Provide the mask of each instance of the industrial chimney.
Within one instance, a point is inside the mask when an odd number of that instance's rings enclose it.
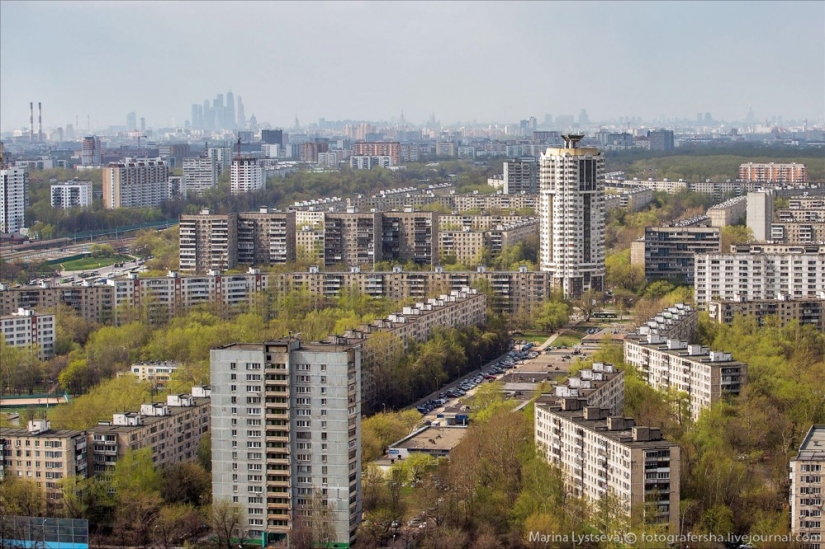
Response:
[[[42,103],[38,101],[38,128],[39,142],[41,143],[43,142],[42,119]]]
[[[34,129],[33,118],[33,102],[30,102],[30,142],[33,142]]]

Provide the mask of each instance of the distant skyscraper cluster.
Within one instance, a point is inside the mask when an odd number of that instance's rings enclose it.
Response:
[[[242,98],[238,95],[236,108],[236,99],[231,91],[226,94],[218,94],[211,102],[207,99],[202,104],[192,104],[190,126],[195,129],[216,130],[229,130],[244,129],[246,125],[246,120]]]

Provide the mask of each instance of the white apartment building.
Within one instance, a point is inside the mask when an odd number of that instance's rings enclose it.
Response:
[[[689,305],[678,303],[673,306],[665,309],[638,327],[636,332],[638,336],[645,336],[652,334],[668,339],[677,339],[683,341],[691,341],[695,334],[698,323],[698,314],[696,310]]]
[[[50,314],[39,314],[32,310],[19,308],[17,312],[9,315],[0,316],[0,330],[7,345],[14,347],[21,347],[25,348],[37,346],[39,360],[45,360],[54,356],[55,326],[55,316]]]
[[[171,379],[171,375],[181,366],[179,362],[159,361],[151,361],[136,363],[131,365],[130,370],[132,374],[142,381],[148,381],[158,385],[166,385]]]
[[[18,233],[25,227],[25,210],[28,200],[28,178],[26,169],[12,167],[0,170],[0,232],[13,234]]]
[[[630,523],[632,515],[641,517],[645,523],[667,524],[671,533],[677,532],[679,525],[680,478],[681,465],[679,444],[663,440],[659,428],[636,426],[633,419],[610,415],[610,410],[587,405],[582,399],[562,398],[560,406],[549,406],[538,403],[535,407],[535,442],[540,453],[550,462],[562,470],[567,488],[576,496],[585,497],[597,511],[600,503],[610,494],[617,505],[612,511],[614,517]]]
[[[385,168],[389,168],[393,165],[392,156],[361,156],[353,155],[349,157],[351,169],[366,170],[378,167]]]
[[[587,290],[601,291],[604,286],[605,266],[604,213],[604,156],[598,149],[576,147],[583,135],[565,135],[565,148],[549,148],[540,158],[540,255],[541,269],[552,273],[555,287],[562,289],[565,297],[577,297]]]
[[[212,412],[212,465],[213,501],[227,500],[244,506],[246,518],[236,535],[249,539],[264,540],[266,544],[288,540],[298,520],[311,527],[324,525],[333,532],[330,539],[319,541],[346,547],[353,540],[362,515],[361,488],[361,459],[360,348],[327,344],[305,344],[298,340],[291,339],[257,344],[238,343],[211,350]]]
[[[702,411],[724,398],[738,396],[747,381],[747,365],[733,360],[729,352],[710,351],[705,347],[673,339],[666,339],[653,333],[645,336],[628,336],[624,344],[624,352],[625,362],[637,368],[647,383],[658,390],[673,388],[688,394],[691,416],[695,422]]]
[[[93,197],[92,181],[85,181],[73,180],[71,181],[61,182],[50,187],[51,193],[51,207],[63,209],[92,207]]]
[[[136,207],[155,207],[160,205],[169,198],[169,176],[168,167],[162,159],[144,159],[127,159],[123,162],[111,163],[102,169],[103,193],[103,200],[104,208],[109,209]]]
[[[232,161],[231,174],[231,194],[239,194],[254,191],[263,188],[265,184],[263,176],[263,171],[256,158],[234,158]]]
[[[556,405],[560,406],[564,399],[570,398],[583,400],[585,405],[609,410],[611,415],[621,415],[624,407],[624,372],[617,370],[614,365],[595,361],[590,368],[579,370],[575,376],[570,378],[564,383],[553,387],[553,392],[549,394],[542,394],[536,401],[537,405],[547,406]]]
[[[825,549],[825,524],[823,517],[823,494],[825,487],[823,472],[825,468],[825,425],[812,425],[800,446],[798,454],[790,462],[790,486],[791,526],[793,535],[808,536],[802,547],[806,549]]]
[[[184,158],[182,170],[183,178],[183,185],[182,194],[185,196],[194,196],[202,194],[205,190],[217,187],[218,175],[218,161],[216,155],[196,158]]]
[[[782,247],[766,246],[759,248],[738,247],[736,253],[697,254],[694,261],[695,274],[694,281],[694,298],[699,309],[705,309],[711,300],[730,301],[740,297],[748,300],[771,299],[782,293],[796,299],[817,296],[825,290],[825,246],[788,246]]]

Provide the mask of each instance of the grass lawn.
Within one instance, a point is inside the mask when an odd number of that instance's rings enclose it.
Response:
[[[544,343],[551,334],[550,333],[534,331],[524,331],[524,336],[514,336],[513,338],[518,341],[525,340],[523,341],[535,343],[536,345]]]
[[[108,257],[88,257],[71,260],[55,265],[57,267],[61,266],[67,271],[77,271],[95,269],[101,267],[109,266],[119,262],[126,262],[131,261],[131,258],[120,255],[115,255]]]

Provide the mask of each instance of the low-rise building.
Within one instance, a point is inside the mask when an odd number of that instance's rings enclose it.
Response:
[[[798,453],[790,462],[790,487],[791,527],[793,535],[808,536],[803,546],[807,549],[822,549],[825,545],[825,524],[822,517],[823,511],[823,492],[825,492],[825,477],[822,472],[825,467],[825,425],[812,425],[799,447]]]
[[[587,405],[585,400],[574,398],[563,398],[560,405],[547,406],[539,404],[535,406],[535,439],[538,450],[548,461],[561,469],[567,487],[576,496],[583,497],[595,507],[609,496],[615,503],[608,508],[613,516],[629,522],[637,516],[646,523],[667,525],[671,533],[677,532],[679,525],[681,457],[679,445],[663,439],[659,428],[636,426],[632,418],[611,416],[609,410]]]
[[[29,309],[20,308],[15,312],[9,315],[0,316],[0,332],[4,338],[7,345],[12,347],[36,349],[40,360],[45,360],[54,356],[55,328],[55,316],[51,314],[41,314]]]
[[[148,362],[143,362],[132,364],[129,371],[141,381],[149,381],[156,385],[165,385],[171,380],[171,376],[182,364],[170,361],[152,361]]]
[[[748,379],[747,365],[732,359],[730,353],[709,350],[708,348],[674,339],[667,339],[654,334],[627,336],[624,348],[625,362],[636,368],[647,383],[658,390],[667,390],[671,388],[687,393],[691,415],[694,421],[698,419],[701,412],[722,399],[738,396]]]

